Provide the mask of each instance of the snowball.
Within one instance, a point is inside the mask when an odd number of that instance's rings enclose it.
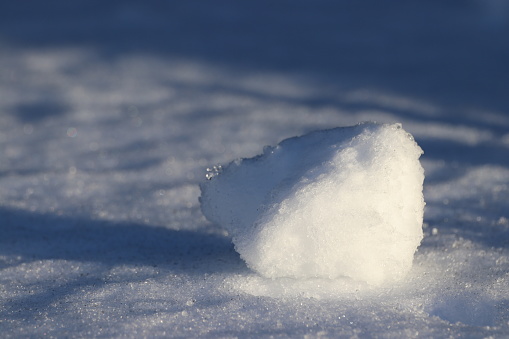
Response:
[[[314,132],[303,136],[286,139],[275,147],[266,147],[261,155],[253,158],[236,160],[224,167],[214,167],[207,176],[209,180],[201,185],[201,207],[204,215],[211,221],[224,227],[231,235],[236,250],[251,269],[268,278],[329,278],[348,277],[375,285],[401,279],[411,268],[414,254],[423,236],[422,227],[424,203],[422,189],[424,173],[419,161],[422,151],[411,135],[403,130],[400,124],[363,123],[355,126]]]

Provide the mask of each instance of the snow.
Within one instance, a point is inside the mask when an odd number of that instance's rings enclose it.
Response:
[[[235,248],[250,268],[268,278],[328,278],[347,277],[377,285],[389,281],[400,280],[411,268],[414,253],[423,237],[422,228],[424,204],[422,190],[424,177],[422,168],[418,160],[422,152],[411,135],[404,131],[400,124],[364,123],[360,125],[316,132],[284,140],[277,147],[266,147],[263,154],[253,158],[236,160],[225,167],[213,167],[206,182],[201,185],[202,194],[200,200],[203,213],[210,221],[225,227],[232,236]]]
[[[1,2],[0,7],[0,327],[1,337],[353,337],[507,337],[509,333],[509,214],[509,106],[507,100],[508,8],[503,1],[425,2],[258,2],[242,3],[223,0],[211,2],[93,1],[69,3],[58,0],[37,3]],[[414,257],[413,267],[402,280],[376,287],[354,279],[266,279],[248,268],[221,227],[204,219],[198,200],[208,166],[257,155],[264,146],[316,130],[353,125],[363,121],[400,122],[424,151],[420,161],[425,171],[423,239]]]

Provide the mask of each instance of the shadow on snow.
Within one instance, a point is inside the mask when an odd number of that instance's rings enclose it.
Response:
[[[108,265],[151,265],[170,266],[178,269],[195,268],[199,267],[205,272],[236,271],[241,262],[229,238],[203,232],[177,230],[132,223],[118,223],[80,218],[64,217],[0,208],[1,229],[0,246],[0,254],[12,256],[19,256],[28,261],[60,259],[87,262],[97,262]]]

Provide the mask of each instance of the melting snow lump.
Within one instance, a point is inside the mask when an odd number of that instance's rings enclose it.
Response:
[[[230,233],[236,250],[251,269],[268,278],[290,277],[298,279],[347,277],[376,285],[401,279],[411,268],[414,254],[423,237],[422,226],[424,205],[423,192],[424,171],[419,161],[422,151],[411,135],[403,130],[400,124],[363,123],[358,125],[314,132],[284,140],[278,146],[265,148],[263,154],[253,158],[236,160],[225,166],[216,169],[201,186],[201,207],[204,214],[211,222],[221,225]]]

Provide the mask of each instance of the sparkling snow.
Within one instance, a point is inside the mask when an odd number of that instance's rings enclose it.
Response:
[[[316,132],[284,140],[276,147],[266,147],[262,155],[249,159],[236,160],[225,167],[213,167],[209,180],[201,185],[202,194],[200,198],[203,213],[209,220],[227,228],[240,255],[253,270],[268,278],[330,278],[347,277],[377,285],[401,279],[411,267],[414,253],[423,237],[422,226],[424,204],[422,190],[423,170],[418,160],[422,152],[411,135],[403,130],[400,124],[384,125],[373,123],[364,123],[360,125]]]
[[[508,7],[504,1],[426,2],[242,2],[221,0],[212,2],[90,1],[69,4],[61,0],[25,3],[4,1],[0,5],[0,327],[1,337],[388,337],[509,337],[509,108],[507,97],[509,43]],[[209,166],[258,155],[265,145],[275,145],[289,137],[339,126],[351,126],[363,121],[400,122],[424,151],[420,161],[425,171],[423,237],[409,272],[401,280],[375,287],[361,280],[313,278],[266,278],[248,268],[222,227],[204,218],[198,199]]]

